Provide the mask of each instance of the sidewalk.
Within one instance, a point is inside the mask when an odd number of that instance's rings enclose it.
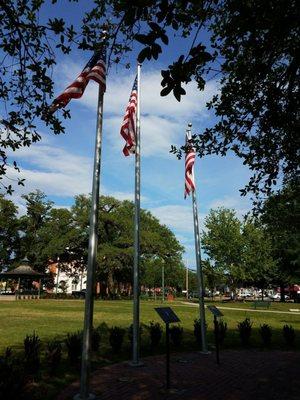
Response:
[[[283,311],[275,310],[277,311],[271,310],[260,309],[242,308],[235,307],[219,306],[218,304],[218,309],[225,310],[240,311],[253,312],[266,313],[281,314],[298,315],[300,316],[299,308],[294,307],[298,310],[296,311]],[[199,307],[199,303],[181,302],[183,305],[187,305],[193,307]],[[207,308],[207,305],[205,305],[205,308]]]
[[[299,400],[300,352],[274,351],[255,351],[247,350],[235,351],[229,350],[220,353],[221,365],[216,365],[215,354],[204,355],[200,353],[184,353],[173,355],[171,359],[171,388],[176,389],[167,394],[163,388],[165,381],[165,356],[159,356],[144,358],[144,366],[135,368],[131,367],[126,363],[120,363],[101,368],[91,374],[91,391],[98,395],[99,400],[149,400],[172,399],[199,400]],[[69,400],[79,391],[79,383],[75,382],[64,390],[57,398],[57,400]]]

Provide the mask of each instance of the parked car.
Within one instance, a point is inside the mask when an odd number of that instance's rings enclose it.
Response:
[[[280,300],[281,298],[281,294],[279,293],[275,293],[275,294],[270,296],[270,299],[273,300]],[[285,300],[288,300],[289,298],[289,296],[288,295],[284,295]]]
[[[241,293],[240,296],[240,297],[245,298],[249,298],[253,296],[253,295],[252,293],[248,291],[245,291]]]

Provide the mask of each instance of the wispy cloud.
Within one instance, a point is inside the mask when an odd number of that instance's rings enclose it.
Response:
[[[191,83],[186,87],[187,95],[183,96],[180,103],[176,100],[172,94],[166,97],[161,97],[160,94],[161,87],[160,83],[161,79],[160,70],[142,72],[141,85],[141,112],[142,116],[141,121],[141,141],[143,156],[148,157],[154,155],[158,157],[168,157],[170,148],[172,144],[179,145],[183,143],[184,133],[187,123],[191,120],[201,122],[208,120],[209,114],[205,106],[207,102],[217,90],[217,82],[213,81],[209,82],[205,90],[201,93],[197,88],[196,82]],[[109,133],[113,149],[119,149],[123,147],[124,142],[119,133],[122,120],[128,100],[134,78],[134,74],[121,74],[108,76],[107,89],[104,100],[105,128]],[[87,87],[83,97],[78,102],[78,106],[87,107],[91,109],[96,110],[97,99],[98,95],[98,86],[92,82]],[[65,81],[62,87],[68,82],[72,81],[82,68],[78,63],[69,62],[60,65],[60,79]]]
[[[212,201],[209,205],[209,209],[214,209],[222,207],[232,209],[234,209],[238,218],[241,219],[251,210],[251,204],[248,198],[242,197],[238,195],[238,193],[235,195],[230,195],[232,196],[227,195],[220,198],[217,198]]]

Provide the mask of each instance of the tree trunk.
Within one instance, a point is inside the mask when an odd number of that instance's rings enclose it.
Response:
[[[110,298],[114,293],[114,284],[113,273],[112,269],[109,269],[108,274],[107,280],[108,294]]]

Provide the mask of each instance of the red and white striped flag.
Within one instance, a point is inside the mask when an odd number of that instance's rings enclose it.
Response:
[[[106,89],[106,50],[104,46],[100,51],[96,51],[74,82],[69,85],[53,102],[50,108],[50,112],[54,112],[56,109],[65,107],[69,102],[73,98],[77,99],[82,97],[86,87],[90,80],[96,81],[101,87],[104,93]]]
[[[138,102],[137,95],[138,97],[137,88],[137,77],[136,77],[133,85],[129,100],[121,128],[120,133],[126,142],[126,143],[123,149],[124,156],[128,156],[135,153],[136,143],[136,122],[137,100]]]
[[[185,199],[187,195],[190,195],[191,191],[195,191],[194,170],[194,165],[196,154],[194,149],[189,142],[191,140],[190,139],[187,132],[186,137],[186,144],[185,165],[185,188],[184,197]]]

